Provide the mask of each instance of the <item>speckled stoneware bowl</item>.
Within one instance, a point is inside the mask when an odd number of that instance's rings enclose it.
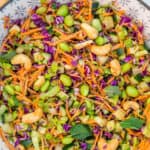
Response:
[[[126,10],[126,13],[136,20],[139,20],[143,22],[144,26],[144,33],[149,40],[150,38],[150,0],[118,0],[118,7],[120,7],[125,10]],[[19,18],[23,18],[27,16],[27,12],[29,8],[32,8],[39,4],[39,0],[11,0],[11,2],[5,6],[5,7],[0,10],[0,44],[6,35],[8,31],[3,28],[3,22],[2,18],[5,16],[10,16],[10,18],[14,19]],[[8,150],[4,143],[3,143],[1,139],[0,140],[0,150]],[[111,0],[98,0],[101,2],[99,3],[104,3],[111,2]],[[63,3],[71,0],[59,0],[57,1],[62,1]]]

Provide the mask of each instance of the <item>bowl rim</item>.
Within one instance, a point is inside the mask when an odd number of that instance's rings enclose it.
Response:
[[[142,0],[136,0],[139,1],[144,7],[145,5],[145,9],[146,7],[149,11],[150,9],[150,5],[149,5]]]

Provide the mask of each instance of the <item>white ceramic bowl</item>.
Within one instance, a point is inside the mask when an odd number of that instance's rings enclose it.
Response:
[[[6,35],[8,31],[3,28],[3,22],[2,18],[5,16],[10,16],[10,18],[15,19],[19,18],[23,18],[27,16],[27,10],[30,8],[32,8],[39,4],[39,0],[12,0],[10,3],[1,10],[0,11],[0,44]],[[150,39],[150,9],[141,3],[141,0],[118,0],[118,7],[120,7],[125,10],[126,10],[127,14],[133,17],[134,19],[142,21],[144,25],[144,34],[148,37],[146,38]],[[3,143],[1,139],[0,140],[0,150],[8,150],[4,143]],[[101,4],[102,3],[106,3],[108,1],[112,1],[110,0],[99,0]],[[150,0],[142,0],[144,1],[150,4]],[[68,1],[72,1],[70,0],[63,0],[63,1],[63,3]],[[58,0],[58,1],[62,1],[62,0]]]

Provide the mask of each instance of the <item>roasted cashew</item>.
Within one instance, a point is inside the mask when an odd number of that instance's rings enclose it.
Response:
[[[33,86],[34,89],[38,89],[44,84],[45,80],[44,76],[38,76],[38,78],[35,82]]]
[[[63,150],[63,146],[59,144],[56,145],[54,150]]]
[[[23,115],[22,120],[23,123],[26,123],[31,124],[38,121],[39,120],[40,120],[43,114],[43,112],[41,108],[39,108],[34,111],[34,112]]]
[[[106,63],[109,57],[107,56],[97,56],[97,60],[100,65],[102,65]]]
[[[16,150],[25,150],[25,149],[22,145],[18,144],[20,145],[17,145]]]
[[[27,55],[23,54],[19,54],[15,55],[11,60],[11,62],[14,66],[15,65],[23,64],[26,70],[29,70],[31,68],[32,64],[31,60]]]
[[[96,39],[98,35],[98,31],[96,29],[90,25],[86,23],[82,23],[81,26],[81,27],[85,33],[86,33],[90,40],[91,39]]]
[[[113,112],[113,114],[116,118],[118,120],[124,120],[125,116],[125,111],[122,109],[121,108],[117,109],[117,110]]]
[[[87,46],[88,46],[94,42],[91,40],[87,40],[89,41],[85,41],[81,43],[75,44],[74,47],[76,49],[81,49]]]
[[[123,109],[126,110],[132,109],[136,111],[140,110],[139,109],[139,104],[137,102],[131,101],[126,101],[123,105]]]
[[[10,32],[16,33],[20,32],[20,27],[18,25],[14,25],[10,28],[9,32],[12,33]]]
[[[112,60],[110,63],[111,73],[115,76],[119,76],[121,72],[121,67],[119,61],[116,59]]]
[[[119,140],[115,138],[116,139],[113,139],[108,142],[104,139],[102,137],[98,142],[98,149],[101,150],[105,150],[103,149],[108,150],[116,150],[119,145]]]
[[[107,44],[102,46],[92,45],[91,48],[91,52],[95,54],[96,55],[104,56],[108,54],[111,50],[111,46],[112,48],[111,44]]]

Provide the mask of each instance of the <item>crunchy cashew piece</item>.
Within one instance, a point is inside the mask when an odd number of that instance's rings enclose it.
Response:
[[[116,59],[112,60],[110,63],[111,73],[115,76],[119,76],[121,72],[121,67],[119,61]]]
[[[25,149],[22,145],[18,144],[20,145],[17,145],[16,150],[25,150]]]
[[[108,142],[104,139],[102,137],[98,142],[98,149],[101,150],[116,150],[119,145],[119,140],[117,139],[113,139]]]
[[[123,105],[123,109],[126,110],[132,109],[136,111],[140,110],[138,109],[140,108],[138,103],[134,101],[126,101]]]
[[[125,116],[125,111],[123,109],[119,108],[117,110],[113,112],[113,114],[116,118],[118,120],[124,120]]]
[[[38,78],[35,82],[33,86],[35,88],[33,89],[38,89],[44,84],[45,80],[44,76],[38,76]]]
[[[23,115],[22,120],[23,123],[31,124],[38,121],[39,120],[40,120],[43,114],[43,112],[41,108],[39,108],[34,111],[34,112]]]
[[[95,55],[104,56],[108,54],[111,50],[112,46],[111,44],[106,44],[102,46],[92,45],[91,48],[91,52],[95,54]]]
[[[31,60],[27,55],[23,54],[18,54],[16,55],[11,59],[11,63],[14,65],[18,65],[21,64],[25,66],[23,67],[27,70],[28,70],[32,67],[32,63]]]
[[[85,41],[81,43],[75,44],[74,47],[76,49],[81,49],[87,46],[88,46],[94,42],[91,40],[87,40],[89,41]]]
[[[97,35],[98,37],[98,32],[95,28],[90,25],[86,23],[82,23],[81,26],[81,27],[85,33],[86,33],[90,40],[91,39],[96,39]]]

